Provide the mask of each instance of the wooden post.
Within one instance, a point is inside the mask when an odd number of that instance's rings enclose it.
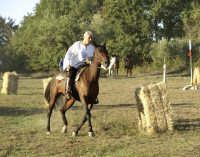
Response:
[[[163,71],[163,82],[166,83],[166,69],[165,58],[164,58]]]
[[[193,69],[192,56],[192,49],[191,40],[189,40],[189,50],[190,64],[190,73],[191,79],[190,80],[190,84],[193,85]]]

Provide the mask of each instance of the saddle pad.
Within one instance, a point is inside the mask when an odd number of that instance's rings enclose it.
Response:
[[[60,74],[56,76],[55,79],[58,80],[62,80],[66,77]]]
[[[67,75],[65,74],[61,72],[61,73],[56,76],[55,79],[58,80],[62,80],[68,77],[64,75]],[[85,67],[81,69],[80,69],[77,74],[75,80],[76,81],[78,81],[82,72],[84,71]]]

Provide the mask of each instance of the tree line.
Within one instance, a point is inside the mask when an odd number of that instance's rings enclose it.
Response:
[[[51,69],[58,68],[59,58],[63,58],[69,46],[78,40],[81,40],[84,32],[90,29],[94,34],[96,43],[106,43],[110,55],[114,54],[119,56],[122,61],[125,55],[130,53],[134,55],[135,59],[135,65],[141,66],[147,64],[157,66],[161,65],[164,57],[168,58],[172,66],[184,68],[187,64],[185,60],[186,56],[188,39],[191,39],[195,44],[193,45],[194,49],[195,61],[197,64],[199,59],[198,51],[199,53],[200,33],[199,27],[200,17],[200,2],[196,0],[120,0],[41,0],[35,7],[34,13],[25,16],[19,27],[15,25],[12,19],[7,20],[0,16],[0,24],[1,28],[0,33],[0,61],[4,63],[0,64],[1,71],[12,70],[16,70],[21,72],[28,71],[36,71],[46,68]]]

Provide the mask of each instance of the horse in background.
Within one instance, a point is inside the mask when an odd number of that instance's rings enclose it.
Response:
[[[108,76],[112,76],[113,73],[115,75],[113,76],[118,76],[119,64],[119,59],[117,55],[113,55],[110,60],[110,64],[108,68]]]
[[[133,66],[134,62],[134,58],[132,54],[127,54],[125,58],[124,59],[124,67],[126,70],[126,77],[131,77],[132,75]]]
[[[62,133],[63,133],[67,132],[67,128],[68,122],[66,117],[65,114],[68,109],[72,107],[75,101],[79,101],[82,103],[85,113],[83,119],[77,128],[75,129],[74,130],[72,135],[75,136],[77,135],[79,131],[86,121],[88,122],[88,134],[90,137],[94,135],[92,126],[91,121],[91,112],[90,112],[94,104],[98,103],[98,99],[97,99],[99,92],[99,80],[101,67],[103,69],[107,69],[109,65],[110,60],[105,45],[98,45],[94,43],[95,49],[94,55],[92,59],[90,64],[86,66],[80,74],[78,74],[79,76],[78,80],[75,81],[75,84],[72,89],[72,98],[68,100],[65,100],[65,103],[60,110],[63,123]],[[53,108],[54,108],[57,100],[60,96],[65,94],[66,84],[68,78],[64,76],[64,79],[58,79],[64,71],[61,74],[51,79],[46,88],[44,96],[45,96],[45,100],[48,105],[47,122],[47,134],[51,133],[50,132],[50,120]]]

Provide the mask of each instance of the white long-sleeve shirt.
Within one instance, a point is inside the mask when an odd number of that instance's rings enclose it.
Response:
[[[80,42],[82,41],[78,41],[76,42],[71,46],[70,47],[67,52],[64,58],[63,65],[63,69],[66,69],[69,65],[75,68],[78,68],[81,64],[82,66],[81,61],[82,61],[88,58],[93,56],[94,52],[95,49],[93,45],[91,44],[87,46],[84,45]]]

